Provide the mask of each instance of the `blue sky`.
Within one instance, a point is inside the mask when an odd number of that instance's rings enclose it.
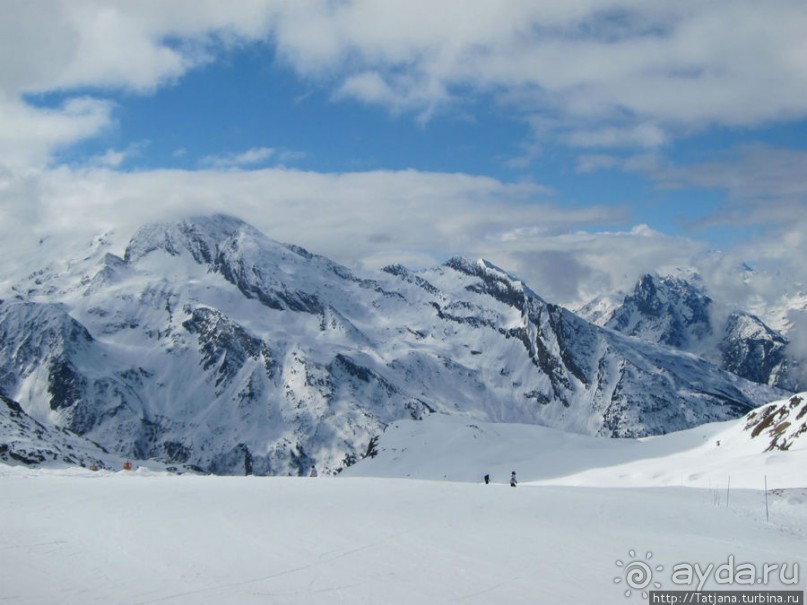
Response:
[[[50,231],[84,228],[130,230],[135,223],[197,211],[230,211],[279,239],[298,243],[353,266],[377,266],[397,257],[418,266],[456,254],[485,256],[533,282],[546,283],[544,293],[571,304],[605,290],[626,287],[639,273],[668,265],[695,266],[706,275],[743,260],[780,268],[794,250],[807,251],[804,230],[807,212],[807,5],[797,0],[650,3],[635,0],[514,2],[328,1],[245,0],[234,4],[208,0],[140,3],[44,0],[9,3],[0,33],[4,50],[0,74],[0,215],[9,231],[28,221],[32,240]],[[726,255],[716,266],[703,266],[710,249]]]
[[[532,181],[550,189],[545,198],[566,206],[607,205],[625,210],[610,226],[598,223],[591,228],[625,228],[639,222],[669,234],[689,235],[722,249],[744,238],[750,230],[738,224],[715,228],[698,227],[699,221],[715,212],[725,195],[718,190],[688,187],[676,191],[657,187],[646,174],[610,167],[592,170],[580,167],[580,151],[547,139],[529,160],[518,161],[533,138],[523,118],[485,94],[460,97],[454,106],[424,118],[350,100],[335,99],[327,87],[301,79],[288,67],[280,64],[272,49],[262,42],[223,53],[211,63],[188,73],[180,80],[148,94],[111,90],[76,89],[27,96],[30,105],[57,108],[76,94],[101,94],[112,103],[112,126],[97,135],[56,151],[50,164],[84,165],[110,150],[126,150],[126,157],[117,167],[127,171],[167,168],[190,170],[221,167],[253,169],[281,165],[304,170],[333,173],[385,170],[407,170],[484,175],[506,182]],[[663,156],[683,164],[711,159],[750,141],[798,149],[807,146],[807,121],[750,128],[715,127],[666,143]],[[237,158],[250,150],[263,150],[251,160]]]

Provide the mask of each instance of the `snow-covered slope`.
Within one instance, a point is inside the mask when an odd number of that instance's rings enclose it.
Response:
[[[24,412],[18,403],[0,394],[0,461],[10,464],[19,464],[33,466],[43,465],[60,467],[77,466],[98,468],[120,468],[121,462],[102,447],[79,436],[65,429],[47,426],[34,420]]]
[[[807,486],[804,469],[807,464],[807,393],[760,407],[738,420],[709,424],[671,434],[637,439],[608,439],[567,433],[546,427],[474,422],[455,417],[434,415],[420,422],[397,421],[375,442],[369,456],[342,473],[346,476],[391,477],[478,482],[488,473],[496,483],[506,483],[512,471],[516,471],[520,481],[545,485],[589,485],[620,487],[681,486],[713,489],[730,484],[736,488],[762,489],[766,480],[770,488],[799,488]]]
[[[764,564],[777,564],[777,571],[755,589],[803,590],[807,560],[804,549],[807,491],[789,490],[769,494],[770,520],[766,522],[763,493],[733,489],[728,508],[708,491],[677,488],[625,489],[546,486],[503,487],[447,482],[357,478],[285,478],[172,476],[7,469],[0,465],[0,553],[0,598],[9,602],[75,605],[91,602],[119,603],[332,605],[369,603],[441,605],[447,603],[528,605],[549,602],[564,605],[641,603],[643,587],[628,584],[626,564],[652,556],[652,578],[666,590],[696,590],[698,582],[674,584],[672,566],[685,561],[711,571],[730,560],[754,564],[761,573]],[[701,590],[749,588],[717,583],[714,573],[707,575]],[[778,566],[786,563],[783,584]]]
[[[498,603],[618,604],[647,602],[649,590],[805,590],[805,540],[807,536],[807,440],[794,441],[788,451],[763,452],[768,438],[753,437],[752,417],[639,440],[597,438],[536,426],[485,423],[454,415],[434,414],[421,421],[396,421],[376,444],[377,457],[363,460],[337,478],[173,476],[143,468],[134,472],[34,469],[0,464],[0,600],[25,603],[249,604],[280,603],[292,605],[379,603],[391,604]],[[784,400],[770,405],[800,414],[804,404]],[[505,484],[511,469],[522,479],[515,490]],[[481,483],[484,472],[494,475],[491,486]],[[630,571],[640,565],[646,575],[635,577]],[[743,564],[744,575],[725,574]]]
[[[590,435],[635,436],[663,433],[739,416],[781,392],[737,378],[689,354],[602,329],[543,299],[514,277],[487,262],[457,258],[431,270],[412,272],[397,264],[371,276],[359,276],[340,265],[295,246],[275,242],[236,218],[218,215],[142,227],[118,256],[104,236],[71,259],[55,259],[41,270],[12,282],[0,303],[0,392],[15,400],[36,421],[64,427],[93,440],[121,456],[197,466],[213,473],[284,474],[333,473],[355,461],[390,423],[406,418],[419,419],[436,412],[482,421],[534,423]]]

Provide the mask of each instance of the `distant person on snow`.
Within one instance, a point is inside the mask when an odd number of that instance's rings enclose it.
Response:
[[[511,474],[510,481],[510,486],[512,487],[516,487],[517,484],[516,473],[514,470]]]
[[[484,477],[484,481],[486,485],[490,483],[490,475],[488,474],[487,473]]]

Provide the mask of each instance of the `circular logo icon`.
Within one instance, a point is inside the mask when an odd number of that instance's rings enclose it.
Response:
[[[653,568],[649,562],[653,555],[652,551],[646,551],[644,560],[636,558],[636,551],[631,549],[628,553],[631,560],[624,562],[621,560],[616,560],[615,564],[624,570],[623,575],[614,578],[614,583],[619,584],[624,582],[627,587],[624,593],[625,597],[631,597],[634,591],[641,591],[642,598],[647,599],[649,594],[645,589],[652,585],[657,589],[661,589],[661,583],[653,580],[654,571],[663,571],[663,565],[658,565]]]

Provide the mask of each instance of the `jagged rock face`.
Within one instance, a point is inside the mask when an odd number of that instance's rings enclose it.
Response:
[[[69,316],[65,308],[57,304],[40,304],[8,301],[0,304],[0,379],[0,391],[5,392],[15,392],[20,384],[31,383],[41,390],[40,403],[46,403],[51,411],[72,410],[71,419],[68,424],[72,424],[72,417],[81,414],[80,407],[82,396],[87,387],[87,381],[76,365],[75,360],[93,347],[94,341],[85,327]]]
[[[761,440],[766,446],[764,451],[771,451],[775,450],[786,451],[797,441],[807,437],[807,398],[796,395],[779,405],[773,404],[769,405],[748,414],[745,419],[745,430],[749,432],[752,438]]]
[[[789,384],[786,352],[787,341],[782,335],[766,326],[761,320],[754,316],[742,313],[733,313],[729,318],[724,329],[724,336],[719,345],[722,356],[722,366],[727,370],[756,382],[773,384],[787,388],[797,386]]]
[[[110,457],[108,452],[98,445],[83,439],[67,430],[47,426],[38,422],[26,414],[18,402],[0,394],[0,461],[9,464],[22,464],[32,466],[47,464],[58,464],[99,468],[106,468]]]
[[[358,459],[387,424],[402,418],[419,418],[432,413],[462,414],[491,421],[539,423],[584,433],[617,436],[658,434],[706,422],[738,417],[759,403],[777,398],[780,392],[743,381],[693,357],[604,330],[543,299],[518,280],[489,263],[455,258],[440,267],[415,273],[395,264],[369,279],[301,248],[272,241],[251,227],[232,217],[212,216],[141,228],[120,257],[100,248],[63,271],[42,271],[12,289],[13,299],[0,304],[0,390],[16,399],[37,421],[68,427],[121,455],[189,465],[214,473],[291,474],[332,473]]]
[[[275,365],[267,346],[262,340],[250,334],[242,327],[214,309],[200,308],[188,309],[191,317],[181,324],[190,334],[198,335],[199,348],[202,358],[201,362],[203,370],[214,370],[216,375],[215,386],[217,391],[224,388],[234,380],[248,362],[260,361],[268,378],[272,377]]]
[[[709,316],[709,308],[712,303],[710,298],[684,280],[672,277],[657,278],[646,274],[637,283],[633,293],[626,297],[622,306],[615,310],[605,324],[608,327],[630,335],[673,347],[687,349],[692,342],[702,340],[712,332]]]
[[[799,390],[802,386],[797,379],[796,362],[787,355],[787,339],[751,314],[738,311],[731,313],[722,325],[713,326],[710,311],[713,302],[701,288],[679,278],[645,275],[639,281],[631,294],[601,322],[606,327],[651,342],[663,344],[701,355],[728,371],[751,381],[793,391]]]

